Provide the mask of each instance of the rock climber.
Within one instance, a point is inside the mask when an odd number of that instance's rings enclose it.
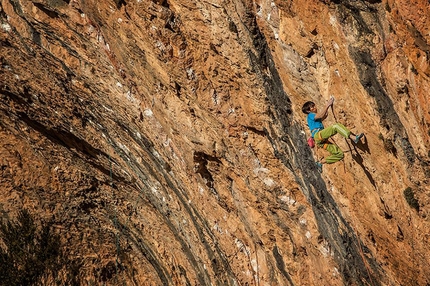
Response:
[[[317,146],[329,151],[330,155],[317,162],[318,169],[321,173],[323,164],[331,164],[341,160],[344,158],[344,153],[337,145],[329,142],[328,139],[338,133],[346,139],[351,139],[356,145],[364,135],[363,133],[356,135],[354,134],[342,124],[336,123],[326,128],[325,129],[322,121],[327,118],[329,108],[334,104],[334,99],[332,96],[324,108],[319,113],[314,102],[308,101],[303,105],[302,110],[303,113],[307,114],[307,123],[311,133],[311,135],[314,139]]]

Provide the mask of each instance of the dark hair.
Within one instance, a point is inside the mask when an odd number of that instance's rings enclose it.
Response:
[[[311,101],[307,101],[302,107],[302,112],[306,114],[309,114],[310,112],[310,110],[314,105],[315,107],[315,103]]]

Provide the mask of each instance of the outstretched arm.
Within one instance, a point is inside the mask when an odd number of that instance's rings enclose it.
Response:
[[[328,115],[328,111],[330,107],[333,103],[335,98],[331,97],[324,108],[319,112],[315,115],[315,120],[319,120],[323,121]]]

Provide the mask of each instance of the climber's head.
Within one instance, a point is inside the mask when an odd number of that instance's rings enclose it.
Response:
[[[316,107],[315,103],[311,101],[307,101],[302,107],[302,111],[303,113],[308,114],[311,112],[315,112],[316,114]]]

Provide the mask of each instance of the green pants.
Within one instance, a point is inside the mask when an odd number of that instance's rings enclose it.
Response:
[[[335,144],[328,142],[328,139],[338,133],[344,137],[344,138],[348,139],[351,133],[346,127],[339,123],[336,123],[316,133],[314,136],[315,141],[318,146],[327,150],[331,154],[325,158],[327,164],[338,162],[344,158],[344,154],[342,150]]]

